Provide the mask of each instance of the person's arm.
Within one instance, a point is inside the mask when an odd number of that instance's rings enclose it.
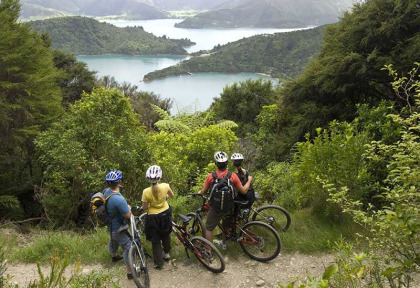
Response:
[[[149,207],[149,202],[142,202],[142,209],[146,211]]]
[[[170,187],[167,194],[167,198],[172,198],[174,195],[174,193]]]
[[[131,206],[129,205],[128,204],[129,210],[129,212],[123,215],[126,219],[130,219],[130,218],[132,214],[131,210]]]
[[[212,174],[209,174],[206,179],[204,183],[204,185],[202,189],[198,192],[198,194],[203,195],[205,195],[208,191],[209,190],[212,179],[213,179]]]
[[[243,185],[235,186],[235,187],[240,194],[245,195],[246,195],[250,187],[252,180],[252,176],[248,176],[248,180],[246,184],[242,186]]]

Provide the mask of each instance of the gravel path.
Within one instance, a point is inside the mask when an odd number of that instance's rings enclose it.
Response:
[[[299,275],[304,276],[307,272],[313,275],[321,275],[325,266],[329,266],[333,260],[333,256],[329,254],[309,255],[293,253],[295,254],[282,254],[272,261],[267,263],[262,263],[251,260],[243,255],[234,258],[230,255],[225,257],[226,263],[226,268],[224,272],[220,274],[215,274],[208,271],[195,259],[189,259],[184,258],[174,259],[166,263],[162,270],[158,270],[151,268],[150,273],[151,287],[178,287],[189,288],[232,287],[237,288],[248,287],[278,287],[277,283],[285,284]],[[6,273],[14,277],[10,283],[15,283],[23,286],[38,277],[37,269],[35,264],[9,264]],[[135,282],[120,278],[119,282],[122,287],[135,287]],[[100,266],[83,266],[83,273],[88,273],[93,270],[98,270],[103,268]],[[110,271],[115,271],[116,275],[121,275],[122,264]],[[48,267],[42,267],[43,271],[48,273]],[[71,274],[71,269],[68,269],[67,275]]]

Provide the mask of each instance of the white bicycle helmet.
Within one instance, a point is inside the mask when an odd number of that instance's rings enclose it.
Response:
[[[234,161],[243,161],[244,159],[243,155],[239,153],[235,153],[231,155],[231,160]]]
[[[218,163],[223,163],[228,161],[228,156],[225,152],[221,151],[218,151],[214,153],[214,161]]]
[[[155,165],[153,165],[148,168],[146,172],[146,177],[151,183],[155,183],[159,181],[161,179],[162,175],[162,170],[159,166]]]

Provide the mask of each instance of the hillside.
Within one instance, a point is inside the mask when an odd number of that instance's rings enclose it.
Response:
[[[167,18],[168,14],[159,8],[149,5],[143,1],[137,0],[88,0],[84,1],[78,0],[63,0],[59,1],[47,0],[22,0],[22,11],[20,17],[26,20],[33,20],[42,19],[60,16],[69,16],[78,15],[98,17],[110,16],[118,18],[143,20],[154,19],[160,19]]]
[[[210,1],[206,0],[173,0],[169,1],[165,0],[143,0],[144,3],[154,6],[160,9],[168,11],[173,10],[211,10],[224,3],[229,0],[214,0]]]
[[[183,47],[195,44],[187,39],[176,40],[157,37],[150,33],[144,31],[142,27],[130,27],[120,28],[107,23],[102,23],[90,18],[84,17],[63,17],[29,22],[34,29],[40,32],[45,32],[49,34],[52,40],[52,47],[78,55],[118,54],[135,55],[150,54],[168,54],[183,55],[187,53]]]
[[[314,26],[337,22],[342,12],[350,9],[353,2],[352,0],[342,0],[338,1],[332,0],[299,0],[295,1],[281,0],[238,0],[219,5],[216,10],[199,14],[194,17],[189,18],[174,26],[181,28],[211,28],[222,27],[226,28],[235,27],[265,27],[286,28]]]
[[[270,35],[258,35],[221,46],[216,47],[210,51],[203,51],[193,54],[193,58],[182,62],[178,65],[169,67],[163,70],[155,71],[145,75],[144,80],[149,81],[159,78],[163,78],[172,75],[176,75],[200,72],[213,72],[232,73],[245,72],[264,73],[281,78],[295,77],[301,73],[308,62],[316,56],[321,48],[322,43],[323,27],[319,27],[314,29],[304,30],[285,33],[278,33]]]

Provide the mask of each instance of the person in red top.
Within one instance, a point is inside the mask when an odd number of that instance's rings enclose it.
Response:
[[[208,213],[206,221],[206,237],[209,241],[213,242],[213,231],[225,214],[217,211],[211,207]],[[228,156],[224,151],[215,152],[214,157],[215,164],[218,169],[216,172],[218,178],[222,178],[228,175],[228,171],[227,167],[228,163]],[[230,179],[233,185],[237,192],[241,194],[246,195],[249,189],[252,179],[251,175],[248,177],[248,181],[243,186],[238,176],[234,173],[232,173]],[[205,195],[209,190],[214,179],[213,178],[212,173],[209,173],[204,183],[204,187],[197,194]],[[218,243],[223,250],[227,249],[226,248],[225,239],[225,235],[223,235],[223,241]]]

